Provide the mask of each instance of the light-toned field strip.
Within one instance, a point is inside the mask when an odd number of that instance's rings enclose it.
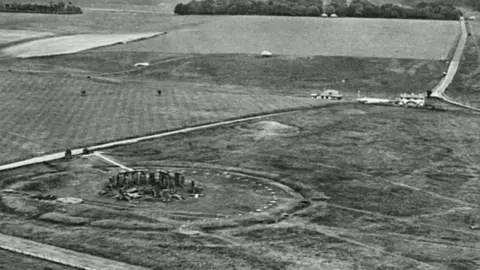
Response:
[[[0,248],[11,251],[24,254],[69,266],[81,269],[90,270],[105,270],[109,269],[122,270],[147,270],[148,268],[141,267],[123,263],[91,255],[53,246],[3,234],[0,234]]]
[[[142,39],[155,37],[165,33],[166,32],[151,32],[149,33],[115,34],[85,34],[66,36],[47,38],[12,46],[4,49],[3,53],[7,55],[22,58],[56,55],[69,54],[78,52],[94,48],[106,46],[119,43],[125,43]]]
[[[112,159],[107,157],[99,152],[96,152],[92,155],[95,155],[105,160],[110,163],[115,165],[125,170],[130,171],[134,171],[134,170],[113,160]]]
[[[39,32],[24,30],[23,30],[22,30],[0,29],[0,44],[5,44],[22,40],[33,38],[38,38],[43,37],[52,36],[55,34],[48,32]]]

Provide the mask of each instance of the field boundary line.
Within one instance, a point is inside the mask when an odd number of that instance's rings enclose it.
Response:
[[[95,256],[66,249],[33,241],[21,238],[3,234],[0,234],[0,248],[6,250],[27,255],[34,257],[77,268],[87,270],[103,270],[107,269],[126,270],[147,270],[150,268],[145,268]]]

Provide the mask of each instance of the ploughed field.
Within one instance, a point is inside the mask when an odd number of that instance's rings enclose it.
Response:
[[[103,154],[126,166],[153,168],[181,168],[186,171],[186,181],[197,179],[205,189],[203,197],[165,203],[140,200],[136,203],[121,202],[97,193],[96,183],[107,183],[108,171],[116,170],[115,166],[101,161],[95,155],[36,165],[0,173],[0,189],[11,188],[21,193],[2,193],[0,232],[10,234],[152,268],[173,268],[270,269],[372,269],[377,268],[400,269],[479,269],[478,241],[480,234],[469,227],[480,222],[478,175],[480,168],[476,162],[480,157],[477,115],[461,111],[449,112],[345,104],[287,114],[249,122],[187,133],[105,150]],[[78,205],[66,205],[29,199],[23,192],[79,197],[86,200]],[[274,205],[261,211],[251,211],[248,205],[271,195],[272,189],[278,196]],[[207,216],[194,206],[191,210],[183,208],[183,204],[209,204],[212,199],[217,200],[210,211],[224,214]],[[262,187],[243,177],[236,178],[235,171],[269,179]],[[292,197],[283,194],[275,183],[289,187],[296,195]],[[232,203],[246,205],[242,212],[232,212]],[[292,202],[279,209],[283,198]]]

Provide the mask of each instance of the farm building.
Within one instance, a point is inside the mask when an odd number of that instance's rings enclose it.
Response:
[[[319,99],[332,99],[339,100],[343,98],[343,94],[342,96],[339,91],[331,89],[328,89],[326,90],[320,94],[312,94],[312,97]]]
[[[408,106],[423,106],[425,103],[425,96],[422,94],[415,94],[413,93],[409,94],[405,93],[400,95],[400,101],[403,105]]]
[[[331,14],[330,17],[339,17],[335,14]]]
[[[321,17],[327,17],[329,16],[325,13],[323,13],[322,12]]]

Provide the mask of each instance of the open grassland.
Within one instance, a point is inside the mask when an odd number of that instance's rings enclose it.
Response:
[[[23,214],[12,212],[5,202],[1,203],[0,232],[15,235],[155,269],[175,268],[180,269],[419,269],[478,269],[480,258],[478,254],[480,233],[469,229],[469,225],[480,222],[478,174],[480,169],[476,161],[480,158],[478,116],[461,111],[439,113],[434,111],[348,104],[288,114],[250,122],[194,132],[110,149],[104,153],[125,165],[179,162],[196,162],[235,167],[278,175],[277,179],[303,195],[307,206],[291,210],[291,217],[283,221],[274,215],[264,223],[249,221],[242,225],[232,223],[228,219],[212,220],[218,225],[207,228],[200,223],[178,221],[173,223],[125,213],[115,217],[113,207],[102,211],[79,204],[77,213],[66,211],[74,216],[91,219],[112,218],[118,220],[98,226],[93,224],[87,226],[67,225],[47,219],[37,220],[38,215],[72,207],[45,203],[36,213]],[[87,158],[69,161],[41,164],[0,173],[0,188],[31,179],[43,173],[80,175],[91,169]],[[170,224],[177,228],[183,224],[197,233],[191,234],[169,229]],[[327,201],[319,202],[311,199],[321,192],[330,197]],[[122,228],[113,229],[117,223],[131,224]],[[139,226],[137,230],[131,230],[135,223]],[[226,205],[217,204],[219,210]]]
[[[23,40],[37,38],[49,36],[53,35],[53,33],[43,32],[38,32],[22,30],[13,30],[3,29],[1,30],[0,31],[0,46],[6,44]]]
[[[128,51],[150,51],[180,53],[259,53],[266,49],[274,54],[299,55],[305,56],[314,55],[364,57],[406,58],[413,59],[446,59],[456,42],[459,31],[459,22],[411,20],[390,20],[346,18],[327,20],[320,18],[306,18],[251,16],[219,16],[210,22],[190,28],[185,28],[170,32],[164,36],[136,43],[112,47],[110,50]]]
[[[48,56],[66,54],[70,54],[94,48],[106,46],[121,43],[125,44],[125,43],[142,39],[152,38],[161,34],[162,33],[155,33],[117,34],[90,34],[76,35],[57,37],[47,38],[40,40],[32,41],[12,46],[7,48],[2,51],[5,55],[21,58]]]

